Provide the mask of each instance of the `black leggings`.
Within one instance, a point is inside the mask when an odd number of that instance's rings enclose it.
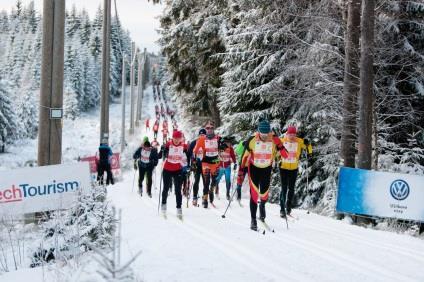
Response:
[[[138,185],[140,190],[141,190],[144,179],[145,174],[146,175],[147,193],[150,194],[151,194],[152,181],[152,167],[145,167],[139,166],[139,178]]]
[[[292,203],[294,195],[294,191],[298,170],[290,170],[282,169],[280,168],[281,183],[281,187],[280,202],[281,211],[285,211],[289,214],[290,214],[292,207],[293,203]]]
[[[203,186],[205,186],[204,181],[204,179],[202,173],[202,169],[201,162],[198,162],[194,174],[193,194],[193,199],[197,199],[198,197],[199,186],[200,178],[202,177]]]
[[[103,185],[104,173],[105,171],[107,174],[106,186],[107,185],[112,184],[113,186],[114,182],[113,175],[112,176],[111,168],[110,164],[101,164],[101,162],[98,166],[98,173],[97,180],[98,180],[100,185]]]
[[[253,165],[249,165],[249,173],[250,195],[251,195],[250,200],[250,204],[251,218],[256,218],[257,207],[258,205],[257,203],[259,199],[261,200],[260,213],[265,219],[265,204],[268,198],[269,189],[271,177],[271,166],[264,168],[258,168]],[[255,189],[259,189],[259,195],[257,190]]]
[[[171,188],[172,182],[174,183],[176,199],[176,206],[177,208],[181,208],[182,202],[182,198],[181,189],[182,179],[181,170],[177,171],[171,171],[163,170],[163,183],[162,200],[162,204],[166,204],[169,189]]]

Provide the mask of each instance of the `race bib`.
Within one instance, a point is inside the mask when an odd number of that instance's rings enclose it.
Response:
[[[140,159],[142,163],[148,163],[150,162],[150,158],[151,150],[143,150],[141,151],[141,155]]]
[[[168,160],[171,163],[177,164],[178,163],[182,163],[184,153],[183,152],[183,147],[181,146],[174,146],[172,145],[169,147]]]
[[[289,163],[296,163],[297,161],[298,143],[299,142],[290,142],[286,141],[285,143],[284,141],[284,146],[288,152],[288,157],[286,158],[284,158],[284,162]]]
[[[230,153],[226,150],[220,153],[220,157],[221,161],[226,163],[229,162],[230,162],[231,158]]]
[[[218,156],[218,140],[215,138],[211,139],[213,140],[206,139],[205,142],[205,155],[208,157],[214,157]]]
[[[198,154],[197,152],[196,157],[200,159],[201,161],[203,158],[203,151],[201,148],[198,150]]]
[[[273,143],[271,142],[265,142],[257,141],[255,145],[254,156],[254,165],[260,167],[266,167],[271,165],[272,161],[272,155]]]

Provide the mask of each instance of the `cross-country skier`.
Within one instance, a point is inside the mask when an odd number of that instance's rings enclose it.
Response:
[[[237,200],[240,204],[241,198],[241,190],[243,182],[248,171],[247,167],[244,167],[244,169],[240,169],[238,170],[237,181],[236,192],[237,190]],[[247,141],[240,141],[238,145],[236,147],[235,152],[237,156],[237,163],[240,164],[241,164],[242,158],[245,152],[246,142]]]
[[[139,179],[138,183],[139,191],[140,196],[142,196],[143,190],[143,185],[144,177],[146,174],[147,191],[148,197],[152,197],[151,191],[152,183],[152,172],[158,163],[158,154],[157,149],[152,146],[147,137],[143,139],[143,144],[137,149],[133,155],[134,163],[134,169],[139,171]]]
[[[146,131],[149,131],[150,129],[150,119],[148,116],[146,119],[145,125],[146,127]]]
[[[201,151],[203,152],[202,167],[202,172],[204,179],[204,186],[202,200],[202,204],[204,208],[208,208],[208,196],[210,201],[213,205],[214,195],[214,190],[216,187],[216,177],[218,173],[219,161],[219,152],[218,148],[221,141],[220,137],[214,133],[215,123],[211,120],[206,122],[204,127],[206,130],[206,135],[200,136],[193,151],[197,155]]]
[[[305,150],[310,157],[312,153],[312,147],[308,140],[300,138],[296,136],[298,130],[293,126],[289,126],[283,138],[281,138],[281,141],[288,152],[288,157],[281,157],[280,168],[281,183],[280,206],[280,216],[284,218],[286,217],[286,212],[289,216],[291,213],[293,202],[294,190],[297,176],[300,157],[303,150]]]
[[[257,213],[258,201],[260,200],[259,210],[260,214],[259,219],[264,222],[266,217],[265,204],[268,199],[272,168],[272,165],[278,150],[283,157],[287,157],[287,152],[284,147],[279,138],[271,133],[270,125],[268,121],[261,121],[258,125],[258,131],[246,141],[246,148],[240,168],[242,171],[246,166],[248,169],[248,175],[250,187],[250,201],[251,223],[251,230],[257,230],[256,211]]]
[[[102,184],[103,186],[104,172],[108,173],[107,174],[106,185],[112,184],[113,186],[114,182],[113,175],[111,169],[111,158],[113,155],[112,151],[109,145],[108,146],[108,141],[107,139],[103,139],[98,149],[99,150],[98,165],[98,173],[97,180],[101,186]]]
[[[198,195],[199,185],[200,179],[202,175],[202,165],[201,161],[203,158],[203,151],[200,149],[197,154],[198,155],[193,154],[193,151],[196,145],[197,139],[190,143],[189,150],[189,156],[191,160],[191,169],[194,174],[193,193],[193,206],[197,207]],[[206,135],[206,131],[204,128],[200,129],[198,134],[199,136]],[[202,176],[203,187],[204,185],[204,180]]]
[[[220,161],[218,174],[216,182],[217,187],[215,192],[218,197],[219,193],[219,184],[221,179],[225,174],[226,190],[226,196],[227,200],[230,200],[231,177],[231,163],[234,163],[234,170],[237,168],[236,159],[230,138],[222,138],[223,143],[219,149],[219,155]]]
[[[183,162],[184,156],[186,157],[188,162],[189,162],[187,151],[187,147],[182,141],[183,135],[181,131],[174,131],[172,138],[165,146],[164,151],[164,156],[165,160],[163,170],[163,180],[162,203],[161,208],[162,212],[166,212],[166,206],[168,193],[173,181],[175,190],[176,200],[177,215],[182,217],[182,208],[181,210],[182,202],[181,186],[182,184],[182,173],[188,171],[188,166],[183,166]]]
[[[153,126],[154,138],[156,139],[158,134],[159,128],[159,120],[157,119],[154,124]]]

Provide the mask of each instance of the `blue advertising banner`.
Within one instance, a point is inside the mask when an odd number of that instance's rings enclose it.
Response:
[[[336,208],[338,212],[346,213],[395,218],[419,221],[424,221],[424,176],[413,175],[382,172],[342,167],[339,174],[339,182],[337,202]]]

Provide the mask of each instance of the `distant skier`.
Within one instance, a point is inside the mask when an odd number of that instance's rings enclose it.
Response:
[[[236,190],[237,192],[237,200],[240,204],[241,198],[241,190],[245,177],[248,172],[248,168],[244,167],[243,169],[238,169],[237,182]],[[246,141],[240,141],[238,145],[236,147],[235,152],[237,156],[237,163],[241,165],[243,155],[245,154]]]
[[[146,131],[149,131],[150,129],[150,118],[148,118],[150,117],[146,118],[145,127],[146,125]]]
[[[251,230],[257,230],[256,214],[258,205],[258,200],[260,200],[259,210],[260,216],[259,215],[260,220],[264,222],[266,217],[265,204],[268,199],[269,193],[269,189],[271,178],[272,165],[278,150],[283,157],[287,157],[288,155],[283,145],[278,137],[273,135],[268,121],[261,121],[258,125],[258,132],[257,132],[247,140],[244,154],[240,168],[241,171],[247,166],[250,188],[250,201],[251,223]]]
[[[189,163],[187,152],[187,146],[182,142],[183,134],[179,131],[174,132],[171,140],[165,145],[164,152],[164,156],[165,160],[163,170],[163,186],[161,208],[162,212],[166,213],[166,208],[168,193],[173,181],[175,190],[177,214],[180,218],[182,215],[182,196],[181,192],[182,178],[182,173],[188,171],[188,166],[183,166],[183,160],[185,155]]]
[[[191,160],[191,169],[194,173],[193,194],[193,198],[192,196],[193,201],[192,204],[197,207],[199,185],[200,179],[202,175],[202,165],[201,161],[203,158],[203,152],[200,148],[196,156],[193,152],[193,151],[196,145],[197,139],[190,143],[189,150],[189,156]],[[206,134],[206,131],[203,127],[201,130],[200,128],[199,133],[198,132],[199,137]],[[202,176],[203,187],[204,185],[204,180]]]
[[[234,163],[234,170],[237,168],[236,159],[234,151],[231,142],[230,138],[222,138],[223,143],[219,149],[219,157],[220,161],[218,174],[216,182],[217,187],[215,192],[218,197],[219,193],[219,184],[221,179],[225,174],[226,188],[226,196],[227,200],[230,200],[231,177],[231,163]]]
[[[158,154],[157,149],[152,146],[148,139],[149,138],[144,138],[143,143],[135,152],[133,155],[134,163],[134,169],[139,171],[139,179],[138,184],[140,197],[143,193],[143,186],[144,176],[146,176],[147,189],[147,193],[150,198],[152,197],[151,191],[152,183],[152,172],[158,163]]]
[[[280,206],[280,216],[284,218],[286,217],[286,214],[290,215],[292,209],[295,185],[298,172],[299,161],[301,156],[302,151],[305,150],[310,157],[312,153],[312,147],[309,143],[308,139],[303,139],[296,136],[298,130],[293,126],[289,126],[283,138],[281,138],[281,141],[288,152],[288,157],[281,157],[280,168],[281,183]]]
[[[206,121],[205,127],[206,131],[206,135],[200,136],[196,143],[193,153],[197,155],[201,151],[203,152],[202,165],[202,172],[204,179],[204,186],[202,200],[202,204],[204,208],[208,208],[208,197],[211,204],[213,205],[214,195],[214,190],[217,186],[216,181],[216,177],[218,173],[219,161],[219,152],[218,148],[221,141],[221,138],[214,133],[215,124],[212,120]]]
[[[154,138],[156,139],[158,134],[159,128],[159,120],[157,119],[154,124],[153,126]]]
[[[98,173],[97,180],[101,186],[102,184],[103,186],[104,172],[108,173],[107,174],[106,185],[112,184],[113,186],[114,182],[113,175],[111,169],[111,159],[113,155],[112,151],[109,145],[108,144],[108,140],[103,138],[102,142],[99,147],[98,168]]]
[[[155,108],[155,112],[156,116],[160,115],[160,109],[158,105],[156,103]]]

